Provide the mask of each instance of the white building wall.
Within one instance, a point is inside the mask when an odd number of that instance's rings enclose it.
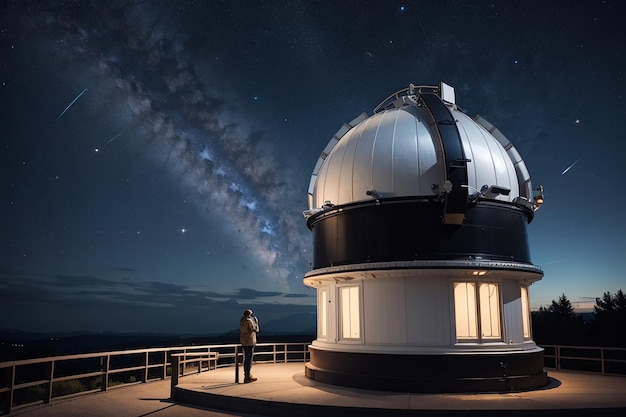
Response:
[[[438,276],[432,277],[405,277],[405,290],[407,326],[407,344],[414,346],[448,346],[452,344],[450,327],[453,322],[450,313],[450,289],[448,280]]]
[[[508,280],[504,279],[502,283],[503,315],[504,336],[503,341],[506,343],[521,343],[524,341],[523,332],[521,294],[519,281],[515,280]]]
[[[382,344],[403,345],[407,343],[407,314],[405,300],[405,291],[404,278],[400,277],[366,280],[363,286],[365,344]]]
[[[451,328],[452,318],[450,314],[450,294],[449,281],[440,277],[418,277],[387,277],[380,279],[363,280],[364,344],[369,345],[392,345],[429,347],[436,346],[451,346]]]

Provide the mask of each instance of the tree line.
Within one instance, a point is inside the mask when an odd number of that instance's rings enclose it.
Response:
[[[576,313],[570,301],[564,293],[556,301],[552,300],[552,304],[546,307],[541,306],[538,311],[532,313],[533,339],[539,344],[600,346],[611,347],[626,347],[626,298],[621,288],[614,295],[609,292],[605,292],[602,297],[596,298],[593,312],[588,314]]]

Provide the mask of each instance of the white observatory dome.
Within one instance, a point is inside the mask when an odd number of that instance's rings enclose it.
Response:
[[[422,87],[413,86],[395,93],[378,106],[371,117],[363,114],[341,128],[333,137],[320,157],[312,175],[309,191],[309,209],[314,212],[327,205],[337,206],[375,199],[410,197],[433,197],[447,191],[452,185],[467,188],[468,198],[490,199],[521,204],[533,209],[530,176],[523,161],[511,143],[493,126],[479,116],[471,119],[456,106],[453,88],[442,83],[438,92],[453,118],[448,123],[457,127],[465,159],[459,162],[467,166],[467,184],[447,184],[446,172],[456,161],[446,161],[443,143],[430,110],[415,98]]]
[[[302,282],[317,290],[317,339],[309,346],[310,358],[305,367],[306,376],[319,382],[376,390],[414,392],[484,392],[529,389],[544,386],[548,381],[543,362],[543,350],[532,341],[528,286],[544,277],[542,270],[531,263],[527,227],[543,200],[542,187],[533,191],[526,166],[512,144],[499,131],[479,116],[470,119],[455,103],[454,89],[443,83],[433,86],[408,86],[385,99],[369,118],[364,113],[338,131],[323,151],[313,171],[309,188],[309,209],[303,213],[313,239],[313,261]]]

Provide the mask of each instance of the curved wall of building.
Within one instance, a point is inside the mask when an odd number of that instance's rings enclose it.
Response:
[[[528,352],[502,352],[485,355],[471,355],[471,359],[465,354],[417,355],[396,355],[329,351],[311,347],[310,352],[311,361],[306,365],[305,373],[308,377],[320,382],[357,388],[399,392],[490,392],[524,390],[545,386],[548,382],[547,374],[543,367],[543,349],[538,349]]]
[[[357,263],[436,259],[476,259],[497,260],[530,263],[530,256],[526,228],[530,213],[523,208],[491,201],[471,204],[465,214],[465,220],[462,226],[446,225],[442,223],[443,204],[435,201],[411,199],[384,200],[379,204],[373,203],[336,207],[317,214],[309,219],[308,224],[313,233],[314,260],[313,269],[331,266]]]

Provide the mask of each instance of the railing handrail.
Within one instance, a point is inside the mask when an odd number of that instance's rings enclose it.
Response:
[[[110,351],[96,352],[81,354],[71,354],[40,358],[36,358],[17,360],[4,362],[0,362],[0,369],[14,366],[29,365],[54,361],[60,361],[80,359],[86,359],[95,357],[112,356],[127,355],[147,353],[169,351],[176,348],[171,348],[156,348],[136,349],[130,350]]]
[[[541,344],[540,347],[547,348],[545,347],[555,348],[559,348],[576,349],[599,350],[609,350],[622,351],[626,351],[626,348],[616,347],[589,346],[566,345],[557,345]]]
[[[36,358],[17,360],[12,361],[0,362],[0,369],[15,366],[29,365],[54,361],[59,361],[94,358],[95,357],[128,355],[161,352],[167,352],[206,349],[231,348],[240,344],[217,344],[199,345],[177,346],[173,347],[151,348],[113,351],[106,351],[78,354],[61,355],[41,358]],[[279,345],[301,345],[309,342],[276,342],[274,343],[259,343],[255,346],[259,347]]]

